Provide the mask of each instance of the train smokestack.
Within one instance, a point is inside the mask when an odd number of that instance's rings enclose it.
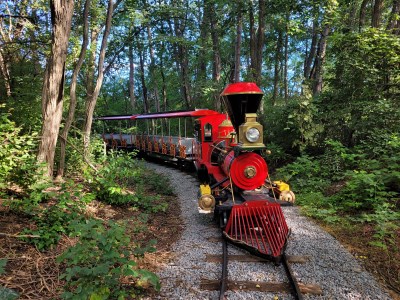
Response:
[[[251,82],[241,82],[227,85],[226,87],[220,95],[226,109],[237,134],[239,134],[239,126],[245,122],[245,118],[246,114],[251,113],[257,113],[263,96],[263,93],[255,83]]]

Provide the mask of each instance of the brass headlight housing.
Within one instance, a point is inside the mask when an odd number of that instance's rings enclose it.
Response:
[[[257,128],[253,127],[252,127],[248,129],[245,134],[246,135],[246,139],[250,142],[253,143],[258,141],[260,137],[260,132]]]
[[[252,149],[250,150],[259,149],[265,149],[265,145],[263,143],[263,127],[257,120],[257,114],[247,113],[245,115],[245,122],[239,126],[239,135],[238,141],[242,149]]]

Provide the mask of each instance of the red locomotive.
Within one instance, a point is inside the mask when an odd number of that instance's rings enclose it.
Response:
[[[228,85],[220,95],[227,111],[227,115],[210,110],[179,111],[128,116],[108,116],[97,118],[103,120],[153,120],[153,127],[161,128],[161,132],[148,129],[140,134],[103,134],[103,138],[109,147],[135,149],[146,155],[159,157],[173,161],[180,165],[194,164],[197,171],[200,183],[198,206],[200,212],[207,213],[213,212],[223,229],[223,234],[228,241],[259,256],[279,261],[285,249],[289,231],[277,198],[294,202],[294,195],[286,184],[279,182],[272,183],[269,178],[267,165],[261,154],[266,148],[263,142],[263,129],[261,124],[257,122],[257,113],[263,94],[255,83],[243,82]],[[173,120],[179,119],[178,135],[171,135],[170,125],[163,133],[164,126],[154,126],[154,121],[163,121],[164,119]],[[194,137],[187,137],[186,118],[195,118]],[[181,118],[184,118],[184,130],[182,130]]]

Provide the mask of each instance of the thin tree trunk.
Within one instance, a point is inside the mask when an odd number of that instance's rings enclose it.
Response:
[[[257,33],[256,54],[256,74],[255,79],[258,84],[260,84],[261,80],[262,61],[263,55],[264,44],[265,36],[265,4],[266,6],[265,0],[259,0],[259,4],[258,25]],[[262,111],[262,107],[261,105],[261,109]]]
[[[103,35],[99,57],[98,68],[98,73],[95,88],[92,95],[88,99],[86,103],[85,116],[85,120],[83,132],[84,146],[84,154],[85,160],[90,161],[89,152],[90,141],[90,137],[94,111],[103,81],[104,77],[104,62],[106,49],[111,26],[112,16],[114,8],[113,0],[109,0],[107,12],[106,23],[105,30]]]
[[[155,69],[155,63],[153,43],[151,30],[150,26],[147,26],[148,41],[150,57],[150,75],[153,86],[155,104],[155,108],[158,113],[160,110],[159,92],[158,89],[156,82]]]
[[[310,49],[309,53],[306,57],[304,67],[304,79],[310,79],[311,77],[311,69],[312,63],[314,60],[317,49],[318,34],[317,32],[318,22],[316,17],[314,18],[312,29],[312,37]]]
[[[132,42],[129,42],[128,52],[129,58],[129,92],[130,102],[132,109],[135,109],[136,107],[135,88],[134,75],[135,70],[133,53],[133,49]]]
[[[11,89],[10,78],[10,74],[8,66],[4,58],[2,49],[0,49],[0,72],[4,79],[4,83],[7,96],[7,97],[11,97]]]
[[[327,38],[330,31],[330,25],[326,24],[320,38],[318,49],[318,52],[316,57],[315,70],[315,74],[313,92],[314,95],[318,95],[322,90],[323,86],[323,67],[325,60],[326,49],[327,43]]]
[[[39,163],[46,163],[46,172],[49,177],[53,176],[54,160],[56,145],[62,116],[64,81],[65,65],[73,12],[74,0],[51,0],[50,5],[52,24],[52,37],[51,52],[48,61],[44,77],[44,82],[42,92],[42,122],[41,139],[39,145],[37,158]]]
[[[144,107],[143,106],[144,112],[145,113],[149,113],[150,111],[149,103],[148,98],[148,92],[146,83],[145,78],[144,58],[144,50],[141,48],[139,51],[140,72],[140,76],[142,85],[143,103]]]
[[[167,94],[166,81],[166,80],[164,72],[164,58],[165,46],[163,42],[161,42],[160,64],[160,72],[162,80],[162,87],[163,105],[163,110],[166,111],[168,110]]]
[[[60,145],[60,161],[57,173],[57,177],[62,178],[64,174],[65,166],[66,151],[66,147],[68,136],[69,130],[73,122],[77,103],[76,90],[77,84],[77,80],[79,73],[84,61],[88,44],[88,38],[89,30],[88,21],[88,17],[90,6],[90,0],[86,0],[85,3],[83,17],[83,39],[81,49],[78,60],[73,71],[71,82],[70,93],[70,101],[68,114],[63,130],[61,134]]]
[[[387,30],[392,31],[396,28],[396,24],[398,24],[399,20],[398,21],[400,10],[400,0],[393,0],[392,8],[387,26]]]
[[[365,23],[366,10],[367,6],[371,0],[363,0],[360,7],[359,27],[359,31],[360,33]]]
[[[272,99],[272,105],[273,107],[276,103],[277,98],[279,94],[279,87],[280,73],[281,55],[283,39],[282,35],[282,31],[278,28],[278,37],[276,45],[275,55],[274,70],[273,94]]]
[[[219,83],[221,76],[221,63],[220,50],[219,39],[218,26],[217,21],[216,8],[214,3],[210,3],[207,7],[209,12],[210,24],[211,37],[212,41],[213,57],[213,69],[212,78],[214,83]],[[217,111],[221,109],[221,104],[219,100],[219,95],[215,92],[213,96],[214,100],[214,106]]]
[[[199,59],[197,75],[198,82],[205,82],[207,77],[206,70],[207,63],[206,60],[206,56],[207,38],[208,32],[209,12],[206,8],[206,0],[204,0],[203,3],[204,10],[203,15],[200,26],[200,40]]]
[[[288,53],[289,41],[288,43],[289,37],[289,32],[288,34],[289,29],[288,27],[289,21],[289,13],[287,13],[286,18],[286,30],[285,34],[284,51],[284,77],[283,75],[284,81],[284,95],[285,103],[288,104],[288,96],[289,98],[288,91]]]
[[[250,77],[254,80],[256,72],[256,44],[257,46],[256,39],[255,23],[254,16],[253,5],[251,1],[249,1],[249,23],[250,39],[249,43],[250,51],[250,65],[249,69],[250,73]]]
[[[221,60],[219,46],[219,36],[218,31],[217,18],[214,5],[210,5],[209,7],[210,11],[209,10],[210,16],[210,28],[212,41],[213,55],[213,80],[217,82],[219,82],[221,77]]]
[[[239,7],[239,9],[237,17],[236,40],[235,47],[235,56],[234,61],[235,59],[234,78],[234,82],[238,82],[240,81],[240,77],[241,59],[240,61],[241,56],[241,52],[242,32],[242,16],[241,7]]]

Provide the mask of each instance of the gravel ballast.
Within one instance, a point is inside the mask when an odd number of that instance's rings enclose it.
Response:
[[[202,279],[218,280],[221,273],[221,263],[206,263],[206,254],[221,254],[222,244],[211,238],[219,238],[221,234],[217,226],[212,220],[212,214],[199,214],[197,208],[197,198],[198,182],[196,178],[175,168],[146,162],[146,166],[168,177],[180,202],[184,230],[181,237],[173,246],[171,250],[175,258],[160,267],[158,273],[162,286],[160,294],[155,299],[218,299],[218,291],[209,291],[200,289],[200,283]],[[300,264],[290,264],[299,283],[320,285],[323,295],[304,295],[304,299],[363,299],[377,299],[381,300],[392,299],[379,286],[372,276],[362,268],[355,258],[335,239],[307,218],[300,215],[298,207],[282,207],[288,224],[292,232],[286,252],[289,255],[303,255],[311,257],[308,262]],[[247,263],[230,261],[228,265],[229,280],[238,280],[282,282],[287,280],[282,266],[275,266],[271,263]],[[290,294],[241,291],[227,291],[226,298],[230,300],[243,299],[294,299]],[[245,252],[230,245],[228,247],[229,254],[245,254]]]

